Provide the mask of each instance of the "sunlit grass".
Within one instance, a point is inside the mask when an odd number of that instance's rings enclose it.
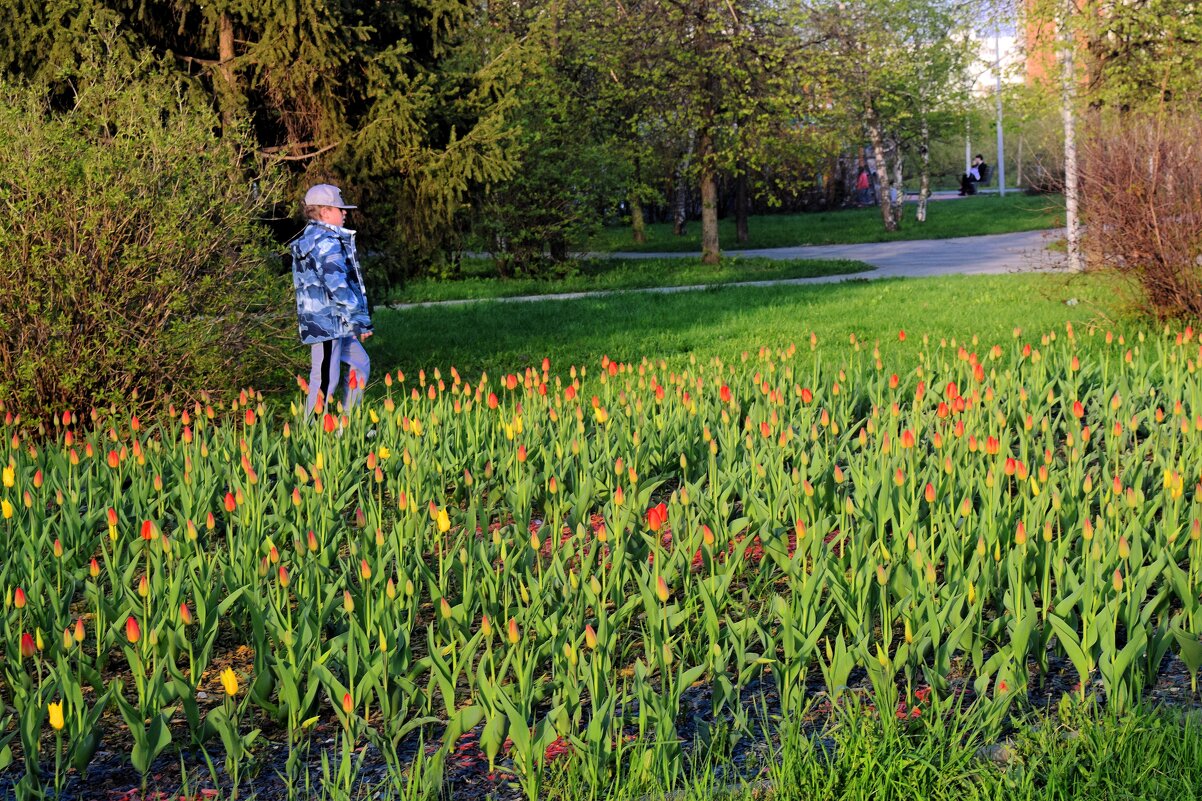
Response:
[[[1053,228],[1063,224],[1063,200],[1059,195],[1033,196],[1015,194],[1002,198],[995,195],[929,202],[927,220],[923,224],[916,221],[914,203],[908,203],[900,230],[893,232],[884,231],[879,210],[874,207],[802,214],[762,215],[749,218],[749,242],[737,243],[733,217],[719,222],[720,245],[725,251],[806,245],[837,244],[922,239],[932,239],[1005,233]],[[635,243],[629,225],[609,227],[590,246],[594,251],[687,252],[700,251],[700,223],[691,220],[684,236],[674,236],[671,222],[647,225],[647,243]]]

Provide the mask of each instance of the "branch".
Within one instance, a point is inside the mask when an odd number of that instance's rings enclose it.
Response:
[[[300,161],[314,158],[343,144],[343,140],[339,140],[314,151],[292,155],[274,155],[281,153],[286,153],[290,148],[312,146],[313,142],[304,142],[264,148],[259,151],[265,155],[274,156],[277,161]]]

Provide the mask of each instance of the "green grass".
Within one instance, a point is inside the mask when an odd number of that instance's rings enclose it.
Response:
[[[843,244],[995,234],[1052,228],[1063,224],[1063,199],[1059,196],[1030,196],[1015,194],[1003,198],[993,195],[933,201],[928,206],[928,220],[922,224],[915,222],[915,205],[908,202],[901,230],[891,233],[883,230],[879,211],[876,207],[804,214],[754,216],[749,219],[749,242],[741,244],[736,241],[733,218],[721,220],[719,226],[721,247],[726,251],[822,244]],[[635,244],[629,226],[607,228],[589,247],[598,252],[633,251],[652,253],[667,252],[694,252],[700,250],[700,223],[690,220],[684,237],[674,236],[671,223],[659,223],[647,226],[648,242]]]
[[[389,303],[412,303],[467,299],[485,299],[573,292],[608,291],[659,286],[711,285],[749,281],[802,278],[854,273],[873,269],[869,264],[848,260],[776,260],[765,258],[727,257],[717,266],[704,265],[696,258],[622,259],[584,259],[571,262],[565,275],[546,278],[518,278],[504,279],[497,277],[491,259],[474,259],[465,261],[463,278],[456,280],[422,280],[409,282],[404,288],[390,296]]]
[[[1079,324],[1116,317],[1123,312],[1117,283],[1106,276],[1025,275],[951,276],[931,279],[848,281],[835,284],[757,288],[725,288],[670,294],[632,294],[559,301],[474,304],[378,311],[375,316],[376,335],[368,341],[375,376],[396,368],[409,371],[454,365],[466,375],[485,370],[514,370],[550,358],[555,371],[573,364],[595,365],[603,354],[619,360],[727,357],[764,346],[806,345],[812,330],[823,340],[847,341],[852,333],[865,342],[881,341],[883,350],[898,346],[897,331],[905,328],[912,343],[923,335],[967,339],[976,333],[985,343],[1008,340],[1017,325],[1030,333],[1062,327],[1067,320]]]
[[[728,757],[708,755],[695,759],[683,787],[664,788],[653,780],[628,779],[598,796],[608,801],[803,801],[884,801],[918,799],[971,799],[1071,801],[1117,801],[1129,799],[1185,801],[1202,797],[1202,717],[1197,712],[1149,707],[1119,717],[1096,708],[1086,711],[1074,708],[1016,714],[1002,721],[984,704],[901,724],[885,721],[856,704],[814,729],[790,720],[773,727],[772,747],[755,751],[732,771]],[[550,780],[546,799],[560,801],[589,797],[590,789],[577,774],[566,771]]]

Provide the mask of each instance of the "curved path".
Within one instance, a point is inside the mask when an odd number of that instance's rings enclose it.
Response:
[[[877,268],[869,272],[801,278],[725,283],[716,286],[729,287],[760,287],[888,278],[915,278],[957,274],[991,274],[1049,270],[1063,268],[1065,263],[1063,254],[1047,250],[1049,244],[1063,237],[1063,229],[1047,230],[961,238],[836,245],[805,246],[752,250],[727,251],[729,255],[787,260],[806,259],[849,259],[865,262]],[[456,300],[392,305],[392,309],[485,302],[527,302],[597,297],[626,292],[655,292],[664,293],[703,290],[716,285],[695,285],[565,293],[487,299]],[[608,254],[611,258],[699,258],[699,253],[644,253],[623,252]]]

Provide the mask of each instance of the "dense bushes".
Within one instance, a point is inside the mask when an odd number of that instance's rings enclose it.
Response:
[[[1150,311],[1161,318],[1202,315],[1202,122],[1195,114],[1111,113],[1093,117],[1082,160],[1082,210],[1087,229],[1085,247],[1091,263],[1114,268],[1125,274],[1140,286]]]
[[[288,285],[268,261],[270,242],[258,220],[278,193],[278,182],[254,162],[248,139],[228,132],[219,137],[216,117],[204,102],[194,100],[182,84],[146,65],[113,64],[87,67],[71,81],[72,95],[52,98],[29,87],[0,83],[0,206],[4,214],[0,245],[0,399],[32,419],[65,408],[82,409],[137,393],[144,405],[211,387],[233,387],[261,376],[276,336],[292,324],[287,312]]]

